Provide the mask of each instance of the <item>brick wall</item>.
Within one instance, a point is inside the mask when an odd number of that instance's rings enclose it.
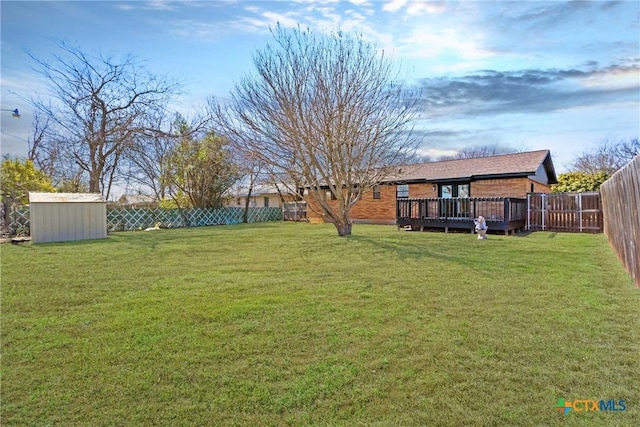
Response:
[[[434,184],[428,183],[422,183],[418,184],[409,184],[409,198],[433,198],[438,197],[438,186],[436,183],[434,189]]]
[[[528,178],[509,178],[507,179],[492,179],[475,181],[471,183],[471,197],[514,197],[525,198],[527,193],[531,192],[531,186],[533,183],[534,192],[548,193],[551,191],[549,186],[539,183]]]
[[[351,219],[357,222],[388,223],[395,223],[395,211],[396,189],[395,185],[380,185],[380,199],[374,199],[371,191],[365,192],[357,203],[352,208],[350,214]],[[322,211],[319,205],[310,196],[305,199],[309,202],[308,217],[313,221],[323,221]],[[333,208],[337,208],[337,201],[329,200],[328,203]]]
[[[364,193],[361,199],[352,207],[350,217],[355,222],[388,223],[395,223],[396,195],[396,185],[380,185],[381,199],[373,199],[372,191]],[[475,181],[471,183],[471,197],[517,197],[524,198],[531,189],[531,184],[534,184],[534,192],[550,193],[550,187],[533,181],[528,178],[510,178],[508,179],[496,179]],[[418,184],[409,184],[409,198],[434,198],[438,196],[438,186],[431,183],[422,183]],[[309,204],[308,217],[315,222],[320,222],[324,221],[321,208],[311,197],[306,198]],[[337,201],[328,201],[333,208],[337,207]]]

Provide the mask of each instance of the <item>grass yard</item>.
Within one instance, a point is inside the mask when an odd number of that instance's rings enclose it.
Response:
[[[190,229],[119,233],[101,241],[1,246],[2,360],[1,425],[181,426],[208,425],[365,425],[398,426],[595,425],[640,426],[640,291],[636,290],[602,235],[537,233],[524,237],[493,236],[482,242],[470,234],[399,232],[395,227],[356,225],[351,237],[338,238],[332,226],[288,223],[265,223]],[[626,400],[625,412],[569,412],[566,416],[553,408],[560,397],[566,400]]]

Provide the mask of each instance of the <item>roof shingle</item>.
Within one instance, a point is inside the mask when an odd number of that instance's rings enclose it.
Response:
[[[549,165],[548,172],[550,180],[555,181],[555,172],[549,156],[549,149],[529,152],[517,153],[477,158],[431,162],[402,166],[398,168],[397,172],[384,181],[390,182],[397,181],[435,181],[451,179],[474,179],[491,176],[510,175],[534,175],[540,166],[547,161]]]

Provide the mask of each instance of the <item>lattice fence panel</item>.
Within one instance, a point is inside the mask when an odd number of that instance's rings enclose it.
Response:
[[[139,230],[154,226],[158,223],[161,227],[172,228],[179,228],[218,225],[228,225],[242,223],[244,209],[229,207],[218,209],[162,209],[158,208],[126,209],[107,209],[107,225],[108,231],[124,231]],[[11,221],[7,231],[11,234],[28,234],[30,225],[29,220],[29,207],[13,208],[11,212]],[[248,222],[282,221],[282,212],[280,208],[249,208],[248,217]]]
[[[107,213],[108,231],[124,231],[144,229],[159,223],[161,227],[174,228],[237,224],[242,222],[244,209],[240,208],[200,209],[169,209],[152,208],[148,209],[109,209]],[[249,208],[248,222],[278,221],[282,219],[282,214],[280,208]]]
[[[29,207],[14,207],[11,211],[10,217],[11,221],[9,225],[9,232],[12,234],[29,234],[30,222]]]

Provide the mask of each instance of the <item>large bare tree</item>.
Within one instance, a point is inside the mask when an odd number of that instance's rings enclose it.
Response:
[[[350,210],[366,191],[391,173],[394,167],[405,162],[406,155],[414,152],[415,146],[410,130],[414,115],[413,102],[417,97],[407,96],[393,63],[362,37],[339,31],[329,35],[313,33],[299,28],[288,29],[278,26],[271,32],[275,40],[254,55],[255,74],[246,76],[231,91],[231,102],[218,106],[219,127],[242,150],[249,152],[276,174],[286,175],[291,182],[303,182],[309,195],[335,225],[340,236],[351,235]],[[326,200],[327,190],[335,201]]]
[[[58,51],[50,62],[30,54],[37,65],[37,69],[44,78],[50,94],[44,98],[34,98],[31,103],[48,124],[47,136],[34,147],[30,156],[37,157],[38,151],[61,154],[60,162],[64,166],[75,165],[88,177],[89,191],[102,193],[106,198],[118,176],[120,162],[131,147],[137,135],[146,131],[147,116],[165,108],[169,98],[177,92],[179,85],[165,77],[157,77],[146,70],[136,58],[127,56],[119,60],[107,56],[86,54],[80,48],[61,42],[57,42]]]

